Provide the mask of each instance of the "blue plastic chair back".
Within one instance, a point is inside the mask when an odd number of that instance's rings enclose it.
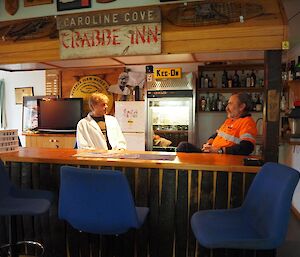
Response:
[[[135,228],[139,227],[137,214],[132,195],[126,177],[119,171],[101,170],[71,167],[69,166],[63,166],[61,169],[61,177],[59,203],[59,217],[65,220],[78,230],[90,233],[101,234],[105,235],[112,234],[119,234],[124,233],[131,228]]]
[[[287,230],[290,212],[291,203],[294,191],[299,179],[299,172],[287,166],[275,163],[266,163],[255,177],[249,190],[242,207],[244,214],[244,218],[248,219],[252,226],[263,238],[269,238],[272,243],[271,247],[279,246],[284,240]]]

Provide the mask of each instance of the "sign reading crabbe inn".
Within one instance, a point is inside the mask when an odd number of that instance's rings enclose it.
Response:
[[[60,55],[61,59],[81,58],[107,56],[116,56],[150,54],[161,54],[161,13],[159,7],[150,7],[142,9],[124,9],[99,12],[94,12],[69,15],[57,16],[57,28],[59,29],[60,47]]]

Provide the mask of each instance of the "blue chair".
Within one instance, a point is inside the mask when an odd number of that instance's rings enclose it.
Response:
[[[131,228],[137,228],[141,227],[145,220],[148,213],[149,209],[145,207],[135,207],[132,195],[126,177],[119,171],[101,170],[63,166],[61,169],[61,178],[59,200],[59,218],[65,220],[74,228],[80,231],[96,234],[105,235],[118,235],[126,232]]]
[[[1,252],[5,250],[10,251],[10,256],[13,257],[18,256],[18,246],[23,245],[31,245],[39,247],[42,256],[44,252],[44,248],[40,243],[32,241],[23,241],[17,242],[16,240],[17,236],[16,221],[17,216],[26,215],[34,216],[42,214],[48,211],[53,199],[53,195],[50,191],[23,189],[17,188],[10,182],[8,174],[5,170],[4,164],[0,160],[0,216],[6,216],[10,218],[8,219],[9,225],[8,227],[9,231],[9,243],[0,247]]]
[[[249,189],[244,202],[241,207],[232,209],[222,210],[209,210],[199,211],[193,214],[191,221],[192,229],[197,240],[201,245],[207,248],[255,249],[256,250],[273,250],[279,247],[285,238],[289,219],[292,196],[299,179],[299,175],[298,171],[289,167],[275,163],[266,163],[255,177]]]

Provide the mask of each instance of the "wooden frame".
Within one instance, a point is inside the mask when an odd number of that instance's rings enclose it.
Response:
[[[47,4],[52,4],[53,2],[53,0],[24,0],[24,7],[28,7],[33,6]]]
[[[67,3],[65,3],[61,0],[57,0],[57,11],[63,11],[75,9],[86,8],[90,8],[91,6],[91,0],[87,0],[83,1],[81,0],[77,0]]]
[[[26,96],[33,96],[33,87],[24,87],[20,88],[15,88],[15,98],[16,104],[22,104],[23,102],[23,97]]]

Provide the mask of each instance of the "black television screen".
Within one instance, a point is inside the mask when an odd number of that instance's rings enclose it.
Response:
[[[83,98],[59,98],[57,99],[50,99],[46,100],[40,99],[38,101],[38,130],[46,132],[75,132],[78,121],[82,118],[82,114]]]

